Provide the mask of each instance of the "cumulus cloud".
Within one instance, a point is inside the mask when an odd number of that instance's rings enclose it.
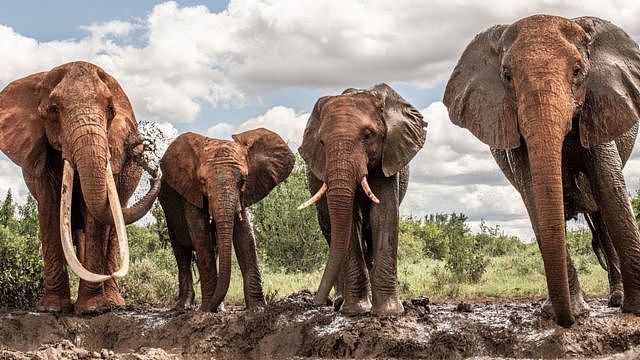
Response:
[[[139,116],[157,120],[188,123],[197,118],[204,106],[238,106],[259,101],[270,90],[292,87],[309,87],[338,88],[369,85],[372,81],[402,82],[419,86],[432,86],[444,82],[459,54],[475,34],[496,23],[509,23],[521,17],[535,13],[549,13],[570,17],[593,14],[609,19],[622,26],[634,36],[640,35],[640,3],[633,1],[584,1],[573,4],[541,0],[526,2],[500,2],[498,6],[487,6],[485,1],[476,0],[467,2],[402,0],[398,2],[349,0],[329,2],[302,2],[295,0],[232,0],[222,12],[211,12],[205,5],[181,6],[174,2],[166,2],[155,6],[145,18],[127,21],[119,19],[83,27],[89,34],[83,39],[42,42],[21,35],[6,26],[0,26],[0,48],[4,56],[0,60],[0,85],[35,71],[42,71],[64,62],[78,59],[96,62],[119,79],[132,99]]]

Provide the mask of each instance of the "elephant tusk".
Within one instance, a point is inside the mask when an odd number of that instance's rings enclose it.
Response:
[[[364,176],[361,181],[361,185],[366,195],[370,198],[373,203],[378,204],[380,203],[379,199],[376,196],[372,191],[368,183],[366,176]]]
[[[242,210],[243,210],[241,205],[240,202],[238,202],[237,207],[236,214],[237,212],[240,221],[242,222],[243,220]]]
[[[106,172],[107,170],[107,190],[109,203],[114,221],[114,224],[118,240],[120,255],[120,269],[112,274],[111,276],[115,278],[122,278],[127,274],[129,266],[129,253],[128,240],[119,198],[113,177],[113,174],[111,169],[110,162],[107,162]]]
[[[72,241],[70,220],[71,218],[71,207],[73,187],[74,169],[70,162],[65,159],[64,162],[63,175],[61,191],[60,220],[60,232],[63,251],[65,258],[71,269],[83,280],[91,282],[102,282],[111,278],[109,275],[101,275],[93,273],[86,269],[79,261],[74,250]]]
[[[327,186],[325,182],[323,184],[319,190],[308,200],[299,206],[298,206],[297,210],[302,210],[317,202],[327,190]]]

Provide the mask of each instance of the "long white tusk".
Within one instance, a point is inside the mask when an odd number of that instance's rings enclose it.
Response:
[[[362,178],[361,185],[366,195],[370,198],[373,203],[378,204],[380,203],[379,199],[376,196],[372,191],[368,183],[366,176]]]
[[[327,190],[327,186],[325,182],[323,184],[319,190],[309,199],[304,203],[299,206],[298,206],[297,210],[302,210],[317,202]]]
[[[72,241],[70,220],[71,218],[71,207],[73,187],[74,168],[68,160],[64,160],[63,174],[61,195],[60,216],[60,233],[62,246],[65,258],[71,269],[83,280],[91,282],[102,282],[111,278],[109,275],[101,275],[93,273],[86,269],[79,261],[74,250]]]
[[[242,208],[241,204],[242,203],[238,202],[236,212],[238,215],[241,222],[243,221]]]
[[[129,251],[127,235],[119,198],[113,177],[113,176],[109,160],[106,167],[107,174],[107,184],[108,198],[114,222],[116,233],[118,240],[120,255],[120,269],[112,274],[112,277],[117,278],[122,278],[127,274],[129,266]]]

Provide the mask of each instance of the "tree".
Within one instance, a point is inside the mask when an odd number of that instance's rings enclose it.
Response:
[[[18,232],[22,235],[34,239],[38,237],[39,227],[38,208],[36,200],[29,194],[24,204],[18,206],[18,212],[20,219],[18,226]]]
[[[9,189],[0,209],[0,225],[4,225],[5,227],[9,227],[15,220],[15,203],[13,202],[11,189]]]
[[[159,242],[164,249],[169,245],[169,235],[166,220],[165,214],[159,202],[155,201],[151,210],[152,215],[156,220],[154,224],[151,224],[152,229],[157,233]]]
[[[265,198],[253,206],[251,213],[258,244],[258,249],[261,261],[271,268],[276,271],[295,272],[306,272],[319,269],[325,262],[328,250],[327,243],[320,231],[314,207],[301,211],[296,210],[297,206],[305,201],[311,196],[306,185],[305,168],[301,157],[297,156],[294,168],[289,178],[280,184]]]

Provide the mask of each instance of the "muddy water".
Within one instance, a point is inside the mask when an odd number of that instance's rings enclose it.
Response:
[[[55,358],[128,358],[135,359],[194,358],[335,358],[473,358],[478,359],[501,358],[550,358],[563,357],[633,359],[640,357],[640,323],[640,318],[608,308],[604,299],[590,300],[591,316],[579,319],[572,329],[563,329],[541,316],[539,300],[501,301],[478,301],[468,304],[446,303],[430,304],[424,299],[405,303],[406,313],[399,317],[384,317],[368,316],[346,317],[336,313],[329,307],[319,308],[313,306],[311,293],[302,292],[276,302],[261,311],[249,312],[234,308],[220,314],[134,309],[122,309],[99,315],[78,317],[26,312],[0,312],[0,358]]]

